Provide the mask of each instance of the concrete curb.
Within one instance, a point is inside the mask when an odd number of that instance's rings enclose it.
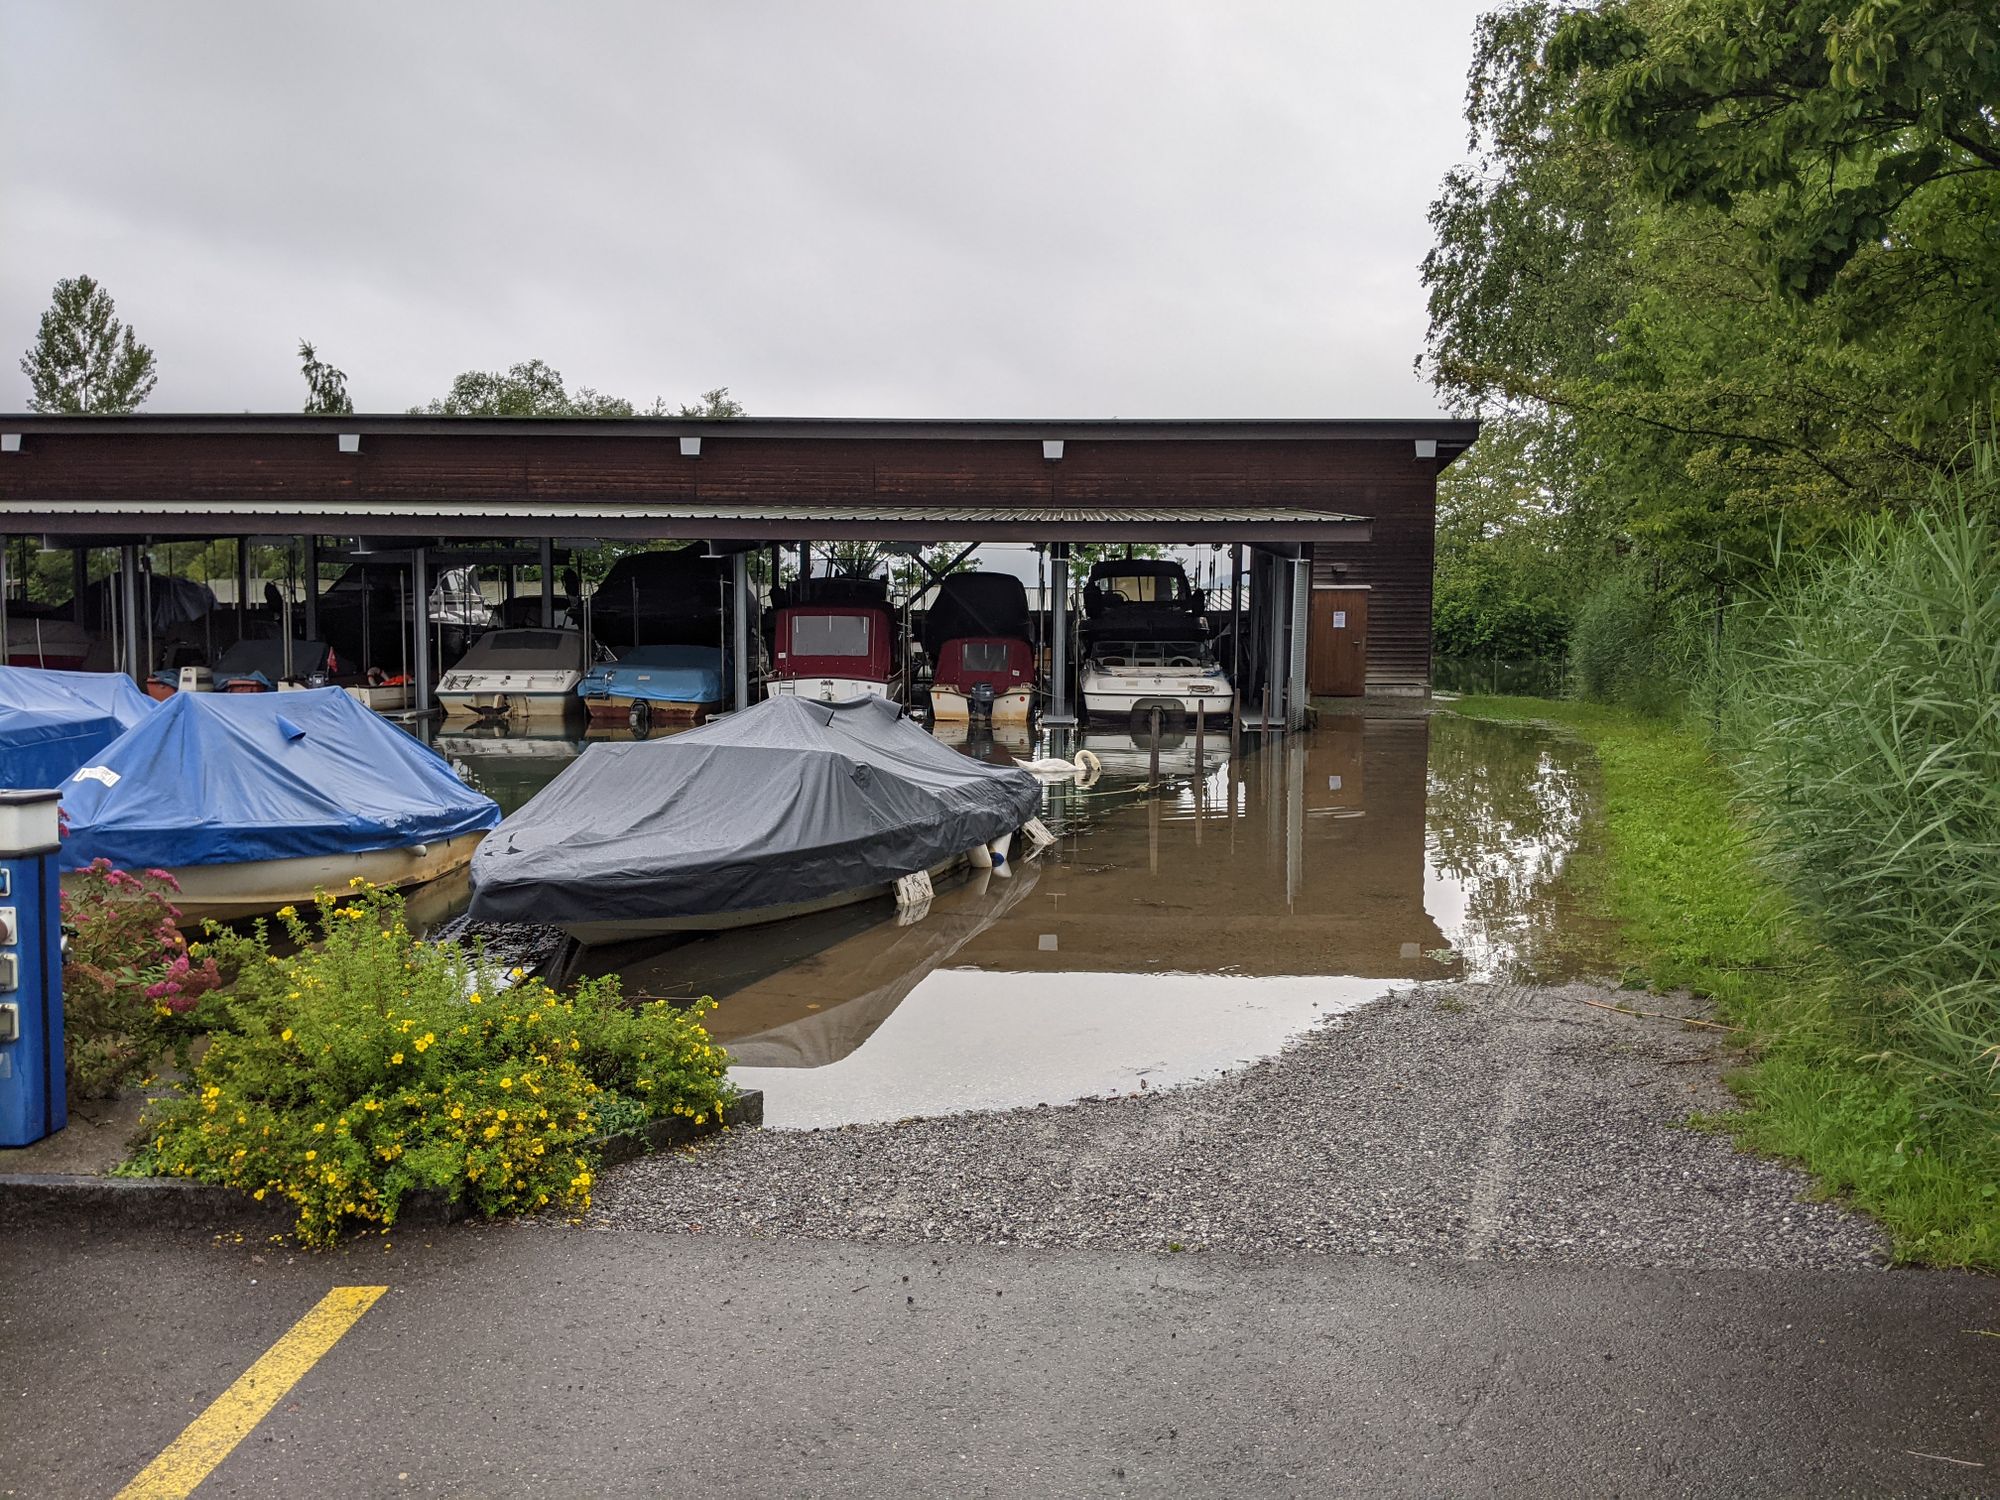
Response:
[[[174,1178],[133,1178],[61,1173],[0,1173],[0,1228],[54,1224],[103,1229],[239,1230],[283,1234],[292,1227],[295,1217],[290,1204],[281,1200],[257,1201],[238,1190]],[[728,1127],[754,1127],[763,1123],[762,1091],[750,1090],[740,1093],[716,1121],[699,1125],[680,1117],[654,1121],[641,1131],[603,1138],[595,1143],[604,1166],[619,1164],[647,1154],[683,1146]],[[466,1208],[437,1191],[421,1191],[405,1196],[397,1217],[397,1228],[419,1229],[440,1227],[468,1217]]]

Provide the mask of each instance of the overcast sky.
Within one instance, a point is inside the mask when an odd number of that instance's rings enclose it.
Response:
[[[457,371],[543,357],[571,381],[644,402],[726,384],[757,415],[1093,417],[1431,415],[1439,403],[1410,370],[1425,328],[1417,265],[1428,243],[1427,202],[1464,145],[1460,103],[1476,4],[1442,0],[1167,3],[841,4],[242,4],[0,0],[0,410],[26,406],[18,360],[59,276],[96,275],[160,360],[151,410],[297,410],[299,338],[346,371],[361,411],[399,410],[442,393]]]

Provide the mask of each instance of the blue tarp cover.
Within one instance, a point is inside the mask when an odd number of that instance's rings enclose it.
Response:
[[[578,694],[586,699],[613,696],[674,703],[714,703],[724,700],[724,658],[721,648],[689,645],[652,645],[629,649],[616,662],[595,666],[579,684]]]
[[[174,867],[369,851],[442,840],[498,824],[501,812],[492,800],[466,786],[435,753],[337,688],[254,694],[178,693],[73,775],[61,788],[70,831],[62,852],[63,869],[81,868],[100,855],[123,867]]]
[[[56,787],[122,733],[151,715],[157,705],[122,674],[0,666],[0,786],[19,789]]]

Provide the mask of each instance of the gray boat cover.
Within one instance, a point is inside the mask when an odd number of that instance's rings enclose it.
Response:
[[[1040,809],[1041,785],[1026,771],[978,762],[952,751],[882,698],[830,703],[780,696],[677,736],[644,742],[595,744],[482,842],[473,859],[471,915],[477,920],[555,923],[637,920],[730,913],[822,899],[924,870],[1020,827]]]

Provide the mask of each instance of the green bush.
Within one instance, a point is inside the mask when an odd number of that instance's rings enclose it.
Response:
[[[1439,568],[1433,604],[1434,644],[1439,655],[1450,658],[1500,658],[1509,660],[1560,657],[1566,647],[1571,623],[1568,601],[1533,589],[1493,559],[1470,558]]]
[[[288,908],[278,914],[294,954],[275,953],[266,923],[248,934],[214,931],[210,946],[230,981],[219,1002],[222,1023],[183,1089],[149,1109],[147,1142],[130,1168],[225,1185],[295,1204],[300,1239],[324,1245],[358,1224],[391,1225],[409,1192],[432,1188],[484,1215],[588,1207],[596,1163],[589,1144],[610,1130],[673,1114],[708,1123],[728,1101],[727,1058],[700,1026],[701,1007],[623,1006],[615,979],[588,980],[566,996],[533,979],[496,991],[477,958],[412,938],[394,893],[366,888],[348,905],[323,895],[309,921]]]

